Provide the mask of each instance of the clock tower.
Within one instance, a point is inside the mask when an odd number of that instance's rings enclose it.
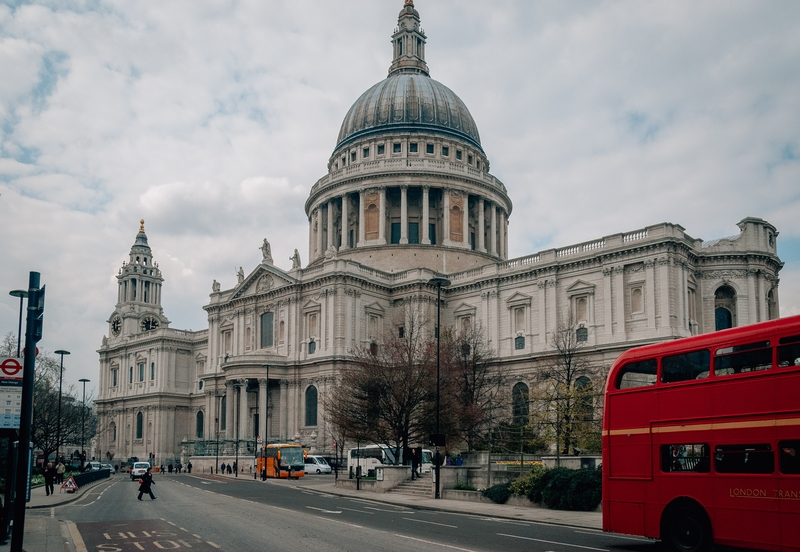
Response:
[[[141,219],[139,231],[131,249],[128,262],[124,262],[117,275],[118,285],[118,298],[115,310],[108,321],[110,339],[152,332],[168,325],[169,321],[163,314],[161,303],[161,292],[163,280],[158,264],[153,260],[144,227],[144,220]]]

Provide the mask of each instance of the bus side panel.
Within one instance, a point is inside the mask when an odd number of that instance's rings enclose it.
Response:
[[[610,396],[607,406],[608,427],[627,428],[618,430],[609,436],[610,451],[609,462],[604,468],[608,469],[611,478],[652,478],[650,447],[651,442],[650,433],[650,425],[652,402],[652,396],[645,392],[633,392]]]
[[[645,525],[644,502],[624,502],[611,500],[609,503],[609,515],[610,519],[607,529],[604,525],[604,530],[622,534],[639,535],[644,535]],[[638,486],[643,484],[637,482]]]
[[[773,550],[779,549],[781,532],[779,508],[781,502],[773,499],[773,490],[779,480],[773,475],[749,476],[738,474],[731,476],[724,474],[717,474],[715,481],[715,501],[714,532],[715,542],[725,545]],[[794,535],[796,540],[800,528],[794,525]]]

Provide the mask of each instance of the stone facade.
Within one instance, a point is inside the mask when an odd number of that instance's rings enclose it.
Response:
[[[739,222],[739,235],[707,242],[690,237],[678,224],[663,223],[508,260],[508,221],[513,207],[504,185],[491,174],[475,123],[460,98],[430,77],[424,58],[425,38],[412,2],[406,0],[393,37],[394,57],[388,77],[359,98],[346,117],[325,176],[314,183],[304,209],[309,220],[308,265],[303,269],[297,253],[288,272],[275,267],[265,239],[263,262],[241,276],[235,288],[222,291],[215,280],[207,306],[208,329],[196,332],[171,329],[161,307],[162,276],[152,257],[142,222],[128,261],[118,272],[119,294],[100,353],[97,444],[100,456],[121,459],[155,452],[158,463],[187,455],[187,443],[263,437],[270,441],[298,440],[316,453],[332,450],[322,400],[353,347],[371,344],[387,331],[399,331],[404,302],[415,301],[435,317],[436,289],[428,281],[445,274],[452,284],[442,290],[442,322],[455,328],[480,323],[498,357],[498,367],[516,383],[532,385],[538,359],[546,354],[559,317],[572,310],[593,361],[608,367],[623,350],[636,346],[778,317],[778,231],[763,219],[747,218]]]

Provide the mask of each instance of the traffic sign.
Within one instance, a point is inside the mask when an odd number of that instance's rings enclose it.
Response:
[[[257,443],[260,444],[263,442],[261,437],[260,434],[257,438]]]
[[[75,492],[78,488],[78,486],[74,480],[75,479],[71,476],[62,484],[61,488],[66,490],[68,492]]]
[[[0,370],[2,373],[1,378],[22,379],[23,375],[22,374],[23,367],[17,358],[10,357],[1,359],[0,364]]]

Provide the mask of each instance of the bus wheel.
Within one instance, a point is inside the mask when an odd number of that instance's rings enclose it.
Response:
[[[711,527],[705,512],[698,506],[688,503],[678,503],[669,507],[662,520],[661,534],[663,543],[672,550],[683,552],[698,552],[710,549],[711,541]]]

